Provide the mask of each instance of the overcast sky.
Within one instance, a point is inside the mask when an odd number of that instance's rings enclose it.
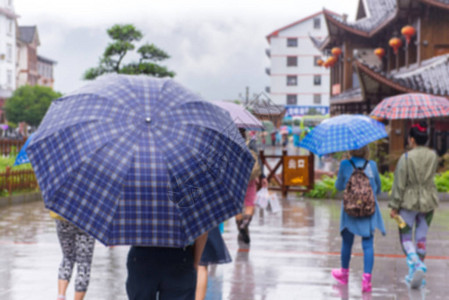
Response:
[[[99,0],[15,0],[15,11],[19,16],[19,25],[37,25],[41,43],[37,53],[58,62],[55,71],[55,89],[64,93],[69,92],[83,85],[82,75],[86,69],[97,65],[98,61],[109,41],[105,30],[115,24],[134,24],[144,35],[142,42],[153,43],[170,54],[172,58],[162,63],[177,74],[175,79],[187,87],[203,96],[206,100],[235,99],[244,94],[246,85],[250,87],[250,93],[260,93],[269,83],[269,78],[264,71],[269,65],[269,61],[265,54],[265,50],[268,46],[265,36],[279,28],[319,11],[324,7],[338,13],[347,13],[352,20],[356,11],[358,0],[230,0],[223,1],[213,0],[131,0],[121,1]]]

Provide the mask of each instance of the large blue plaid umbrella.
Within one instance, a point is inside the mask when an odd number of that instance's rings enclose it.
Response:
[[[383,124],[369,117],[361,115],[342,115],[322,121],[322,123],[317,126],[309,133],[307,135],[300,144],[300,147],[305,148],[318,155],[322,155],[331,153],[358,149],[374,141],[387,137],[388,135]]]
[[[27,152],[37,177],[46,207],[56,212],[107,245],[117,245],[121,244],[172,247],[184,247],[200,235],[240,212],[253,164],[253,159],[229,114],[215,105],[201,100],[198,96],[171,80],[151,78],[147,76],[108,75],[103,76],[77,91],[53,102],[28,147]]]

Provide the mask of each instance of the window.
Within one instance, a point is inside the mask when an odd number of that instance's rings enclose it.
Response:
[[[298,46],[298,42],[297,38],[288,38],[287,41],[287,47],[296,47]]]
[[[12,6],[12,1],[14,0],[8,0],[8,5],[11,6]]]
[[[7,61],[10,61],[8,62],[12,61],[12,46],[11,44],[7,44],[7,50],[6,57]]]
[[[7,70],[7,83],[8,87],[12,87],[12,70]]]
[[[297,86],[297,76],[295,75],[291,75],[287,76],[287,86]]]
[[[297,103],[297,95],[295,94],[288,94],[287,97],[287,105],[296,105]]]
[[[321,94],[314,94],[313,97],[313,103],[316,104],[321,104]]]
[[[287,66],[297,66],[297,57],[295,56],[288,56],[287,59]]]
[[[314,85],[317,86],[321,85],[321,75],[314,75],[314,80],[313,78],[314,82]]]
[[[314,17],[313,22],[314,29],[320,29],[321,27],[321,19],[319,18],[315,18]]]
[[[14,21],[10,20],[8,22],[8,35],[12,35],[13,31],[13,22]]]
[[[318,62],[321,58],[321,56],[314,56],[314,66],[319,66]]]

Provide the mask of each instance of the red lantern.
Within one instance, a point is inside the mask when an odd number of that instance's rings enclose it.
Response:
[[[338,59],[333,56],[329,57],[326,61],[325,64],[327,63],[328,66],[333,67],[337,61],[337,60]]]
[[[318,66],[323,66],[324,62],[322,59],[318,59],[317,62]]]
[[[381,61],[382,59],[385,54],[385,50],[382,48],[376,48],[374,51],[374,53],[377,57],[378,55],[378,57]]]
[[[401,30],[402,35],[404,35],[406,39],[407,44],[409,44],[412,37],[416,34],[416,30],[412,26],[408,25],[406,26],[404,26]]]
[[[390,38],[389,44],[393,49],[395,54],[399,54],[398,53],[399,48],[402,46],[402,40],[399,38],[392,38],[391,40]]]
[[[333,47],[335,48],[332,48],[331,52],[334,57],[338,60],[339,57],[342,52],[343,51],[339,48],[337,47]]]

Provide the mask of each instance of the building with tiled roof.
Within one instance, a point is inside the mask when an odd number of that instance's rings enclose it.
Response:
[[[345,18],[323,10],[329,35],[322,39],[311,38],[312,43],[324,53],[330,53],[332,49],[338,48],[341,52],[336,62],[330,65],[330,109],[331,115],[350,113],[369,114],[376,105],[384,98],[404,93],[418,92],[449,97],[449,0],[359,0],[355,21],[349,21]],[[449,148],[449,122],[445,120],[432,120],[432,138],[431,145],[441,154],[446,152]],[[390,121],[390,153],[404,150],[404,134],[410,121]],[[401,30],[407,25],[412,26],[415,32],[408,44]],[[397,54],[389,44],[392,38],[398,38],[403,45],[397,47]],[[384,56],[381,50],[375,54],[373,50],[383,48]]]

